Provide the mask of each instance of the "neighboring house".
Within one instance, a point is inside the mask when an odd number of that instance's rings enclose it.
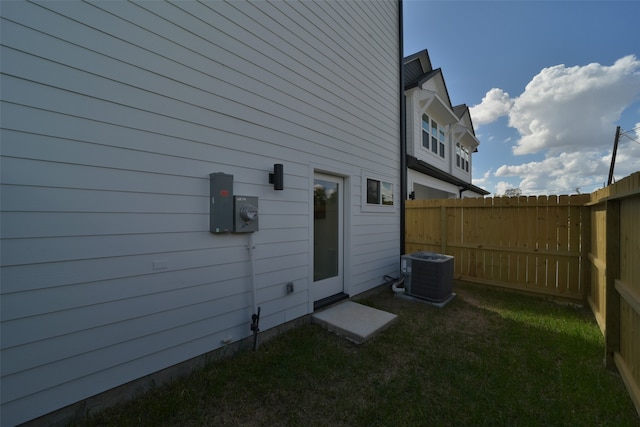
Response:
[[[382,284],[384,274],[398,274],[401,236],[401,2],[368,2],[37,2],[3,2],[1,8],[1,317],[1,425],[18,424],[248,338],[254,305],[261,306],[260,333],[306,317],[326,296],[359,294]],[[219,191],[220,198],[238,195],[257,197],[259,224],[256,233],[210,233],[210,177],[212,173],[233,174],[233,186]],[[278,192],[268,180],[275,164],[283,164],[283,190]]]
[[[479,142],[475,134],[468,107],[464,105],[452,107],[441,69],[433,69],[427,50],[404,58],[404,81],[406,101],[407,187],[408,197],[418,199],[480,197],[490,194],[485,190],[472,184],[472,154],[477,151]]]

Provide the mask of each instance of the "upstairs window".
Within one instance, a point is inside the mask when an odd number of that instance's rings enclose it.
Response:
[[[436,121],[430,118],[427,114],[423,114],[422,119],[422,146],[427,150],[431,150],[434,154],[438,155],[442,158],[445,158],[446,146],[446,135],[444,127],[440,126]]]
[[[437,138],[438,132],[438,124],[432,118],[431,123],[431,140],[432,144],[431,148],[432,152],[437,154],[438,152],[438,142]]]
[[[470,157],[469,150],[465,148],[463,151],[464,156],[465,170],[467,172],[469,172],[469,159]]]
[[[430,143],[430,121],[429,117],[425,113],[422,117],[422,144],[424,148],[429,149]]]
[[[464,171],[469,172],[469,166],[470,154],[468,149],[457,142],[456,147],[456,166]]]

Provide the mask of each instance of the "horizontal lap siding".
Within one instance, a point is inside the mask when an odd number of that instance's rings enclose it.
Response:
[[[396,269],[399,246],[399,209],[382,214],[361,212],[361,170],[373,170],[397,182],[399,164],[397,3],[393,2],[241,2],[43,3],[10,2],[2,6],[1,230],[2,238],[2,425],[21,422],[222,346],[220,341],[247,337],[251,302],[246,235],[211,235],[208,231],[209,172],[234,173],[234,193],[259,196],[261,230],[255,234],[257,297],[263,309],[263,330],[308,313],[311,163],[349,173],[351,201],[348,237],[353,264],[347,281],[354,294],[380,283],[383,274]],[[273,163],[285,163],[285,191],[275,192],[266,180]],[[286,295],[284,283],[294,281],[293,295]]]

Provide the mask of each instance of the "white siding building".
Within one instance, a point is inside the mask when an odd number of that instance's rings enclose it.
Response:
[[[249,337],[253,304],[261,307],[260,330],[265,331],[311,313],[319,300],[339,294],[356,295],[381,284],[383,275],[397,273],[400,253],[400,181],[401,3],[394,1],[306,2],[38,2],[12,1],[1,4],[1,368],[1,425],[21,423]],[[233,194],[259,197],[259,230],[252,234],[210,233],[210,173],[233,174]],[[284,190],[276,191],[267,176],[277,162],[284,165]],[[328,226],[334,238],[323,239]]]
[[[407,154],[408,180],[407,189],[409,197],[417,199],[479,197],[490,194],[485,190],[472,184],[472,153],[476,152],[480,143],[476,137],[468,107],[464,105],[452,106],[441,69],[433,69],[427,50],[404,58],[404,82],[406,101]]]

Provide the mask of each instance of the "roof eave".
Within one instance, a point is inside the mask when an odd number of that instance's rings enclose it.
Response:
[[[464,190],[472,191],[483,196],[491,194],[491,193],[473,184],[464,181],[456,177],[446,173],[411,155],[407,155],[407,166],[408,168],[432,177],[457,186],[461,189]]]

